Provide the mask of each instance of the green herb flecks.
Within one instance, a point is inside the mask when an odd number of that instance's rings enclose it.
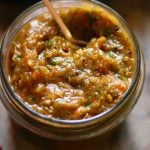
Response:
[[[92,95],[90,95],[86,98],[89,100],[91,100],[93,98]]]
[[[49,39],[51,40],[46,41],[46,45],[50,46],[54,46],[56,41],[53,39]]]
[[[117,73],[116,72],[115,77],[121,80],[124,80],[124,77]]]
[[[12,59],[13,61],[17,61],[21,60],[21,55],[17,54],[13,56]]]
[[[67,59],[66,57],[65,61],[68,63],[72,63],[73,61],[73,59],[68,57]]]
[[[36,98],[32,96],[29,96],[29,101],[30,103],[34,103],[36,100]]]
[[[92,106],[91,102],[90,104],[89,102],[86,106],[87,108],[91,108]]]
[[[108,54],[109,57],[112,58],[116,58],[117,56],[114,52],[110,51]]]
[[[113,29],[108,27],[106,28],[105,28],[104,32],[104,36],[108,36],[112,34],[113,33]]]
[[[58,65],[59,63],[63,61],[63,58],[61,57],[53,57],[50,62],[51,65],[54,66]]]
[[[58,63],[54,60],[51,60],[51,63],[49,63],[53,66],[56,66],[57,64]]]

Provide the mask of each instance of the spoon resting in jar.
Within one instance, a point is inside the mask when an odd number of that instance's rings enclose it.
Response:
[[[57,23],[60,28],[66,39],[72,43],[79,45],[85,46],[87,43],[87,42],[80,40],[78,40],[74,38],[73,37],[71,33],[64,23],[60,16],[58,15],[56,11],[53,7],[50,1],[48,0],[43,0],[44,3],[47,8]]]

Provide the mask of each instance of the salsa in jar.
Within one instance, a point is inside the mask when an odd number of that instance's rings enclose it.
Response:
[[[57,24],[48,12],[44,13],[32,19],[23,26],[17,34],[10,49],[9,75],[9,79],[14,91],[22,100],[29,107],[41,114],[51,117],[66,120],[76,120],[85,119],[101,113],[111,108],[119,102],[129,88],[133,78],[135,65],[133,48],[120,25],[115,22],[107,15],[97,9],[79,8],[63,8],[57,11],[75,38],[83,40],[88,42],[86,46],[82,46],[74,44],[66,40]]]

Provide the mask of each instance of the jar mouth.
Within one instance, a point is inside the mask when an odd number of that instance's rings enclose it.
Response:
[[[134,76],[130,85],[130,86],[126,92],[125,92],[123,97],[112,107],[105,111],[101,113],[96,115],[89,118],[78,120],[64,120],[51,117],[53,118],[51,118],[45,115],[42,115],[42,114],[35,111],[31,108],[26,105],[14,92],[12,89],[8,80],[8,77],[4,66],[5,66],[4,62],[6,62],[5,58],[3,56],[3,55],[4,54],[0,55],[0,63],[1,61],[0,69],[2,84],[3,84],[6,91],[6,92],[13,101],[18,108],[26,114],[38,121],[39,121],[45,124],[52,124],[56,126],[59,125],[66,125],[70,126],[79,125],[83,125],[87,123],[96,122],[106,117],[115,112],[115,110],[122,106],[126,101],[126,100],[128,97],[133,91],[134,90],[138,80],[138,78],[140,74],[140,67],[141,63],[139,46],[137,41],[134,35],[130,29],[127,24],[121,16],[115,11],[109,7],[102,3],[94,0],[88,2],[84,0],[78,0],[74,2],[81,2],[93,4],[103,8],[110,12],[111,14],[117,18],[118,18],[119,22],[123,25],[125,29],[128,33],[127,35],[132,38],[133,46],[134,44],[135,56],[136,60],[135,63],[135,67]],[[36,6],[36,9],[38,9],[42,7],[44,7],[43,6],[42,2],[40,2],[30,7],[15,20],[20,19],[18,20],[22,19],[23,16],[25,16],[26,12],[30,12],[33,8],[34,11]],[[3,49],[7,49],[6,46],[5,42],[9,35],[15,24],[14,22],[10,27],[3,39],[1,46],[1,53],[3,53],[2,50]],[[64,0],[65,2],[69,2],[68,0]],[[57,3],[58,1],[57,0],[53,3]],[[61,1],[58,2],[61,3]],[[22,27],[20,26],[19,26],[20,28]]]

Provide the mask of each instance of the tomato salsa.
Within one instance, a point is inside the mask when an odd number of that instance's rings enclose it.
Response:
[[[10,49],[11,53],[10,58],[10,82],[14,91],[22,100],[26,105],[41,114],[51,117],[68,120],[77,120],[91,117],[101,113],[111,108],[119,102],[130,86],[134,73],[134,68],[135,64],[134,59],[134,50],[124,33],[122,28],[112,20],[107,15],[96,9],[78,8],[67,8],[63,9],[60,9],[58,13],[62,18],[74,37],[89,42],[85,47],[74,44],[66,40],[57,24],[48,12],[44,13],[34,18],[25,24],[19,31],[14,39]]]

